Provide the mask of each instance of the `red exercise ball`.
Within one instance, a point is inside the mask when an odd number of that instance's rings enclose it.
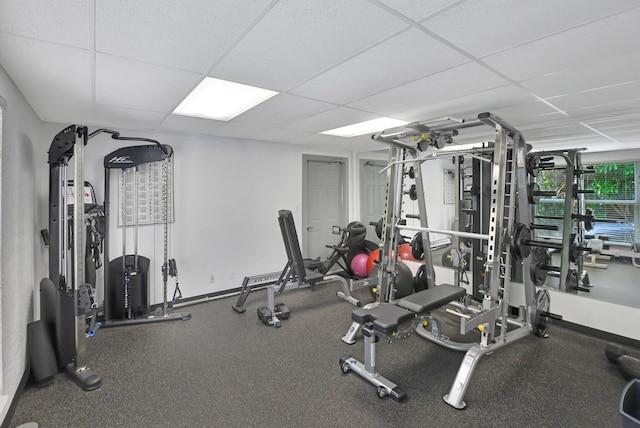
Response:
[[[370,253],[367,260],[366,267],[367,276],[370,275],[376,264],[379,260],[380,248],[376,249]]]
[[[369,254],[366,266],[367,272],[367,276],[371,275],[371,273],[376,265],[380,262],[380,250],[379,248],[374,250]],[[391,250],[390,254],[390,258],[395,256],[395,252]],[[400,261],[404,258],[399,255],[398,257],[398,261]]]
[[[414,261],[416,260],[413,256],[412,251],[411,244],[407,243],[402,243],[398,248],[398,254],[401,259]]]

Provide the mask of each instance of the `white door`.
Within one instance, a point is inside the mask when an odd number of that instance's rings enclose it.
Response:
[[[371,222],[377,222],[383,217],[385,208],[387,184],[387,178],[386,174],[380,174],[381,169],[386,166],[386,162],[379,160],[360,160],[360,193],[361,221],[367,228],[367,232],[366,239],[379,244],[380,240],[375,233],[375,227],[368,224]]]
[[[302,234],[303,232],[303,257],[326,259],[330,252],[326,245],[332,245],[338,242],[339,236],[332,234],[332,226],[345,226],[347,209],[346,198],[346,161],[342,159],[330,158],[309,157],[303,159],[306,171],[306,196],[303,200],[304,204]]]

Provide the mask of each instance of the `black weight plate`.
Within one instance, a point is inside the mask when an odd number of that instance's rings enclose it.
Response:
[[[378,238],[381,239],[382,239],[383,220],[383,218],[380,218],[380,219],[376,225],[375,228],[375,232]]]
[[[546,290],[538,290],[536,294],[536,307],[535,318],[533,321],[533,330],[535,335],[541,337],[545,337],[548,331],[548,319],[546,315],[549,313],[550,307],[550,293]]]
[[[414,236],[411,242],[411,246],[412,256],[417,260],[422,260],[425,258],[424,257],[422,234],[419,232],[414,235]]]
[[[428,283],[425,272],[426,272],[426,268],[424,264],[422,264],[419,268],[414,278],[414,288],[415,292],[423,291],[424,290],[428,288]]]
[[[531,246],[527,244],[527,241],[531,240],[531,231],[526,225],[521,223],[514,224],[513,237],[511,246],[511,250],[513,257],[517,260],[522,260],[527,257],[528,257],[531,251]]]
[[[544,267],[551,265],[551,258],[546,248],[538,247],[533,247],[531,251],[530,270],[531,278],[534,285],[540,286],[544,284],[547,278],[548,272]]]
[[[403,263],[397,262],[395,269],[396,275],[394,284],[395,292],[394,299],[399,299],[414,293],[414,289],[413,274],[408,266]]]
[[[535,182],[528,184],[528,198],[530,203],[535,205],[539,203],[540,199],[539,193],[540,189],[539,185]]]

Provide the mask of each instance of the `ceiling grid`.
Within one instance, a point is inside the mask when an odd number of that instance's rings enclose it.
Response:
[[[595,151],[640,148],[640,59],[636,49],[640,34],[640,6],[636,0],[485,0],[481,2],[466,0],[370,0],[303,2],[296,0],[212,1],[208,0],[70,1],[3,0],[0,4],[0,63],[43,121],[244,138],[317,147],[338,147],[358,151],[380,149],[368,136],[347,138],[318,134],[323,131],[385,116],[411,121],[492,111],[521,130],[535,149],[572,144]],[[206,75],[281,92],[276,96],[227,122],[177,116],[171,112]]]

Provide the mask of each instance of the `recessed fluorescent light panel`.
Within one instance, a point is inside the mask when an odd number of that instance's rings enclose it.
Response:
[[[224,121],[228,121],[259,104],[279,93],[278,92],[213,78],[206,77],[182,102],[173,112],[175,114]]]
[[[375,119],[350,125],[321,132],[321,134],[345,137],[353,137],[370,133],[374,133],[379,131],[405,125],[410,122],[408,122],[386,117]]]

